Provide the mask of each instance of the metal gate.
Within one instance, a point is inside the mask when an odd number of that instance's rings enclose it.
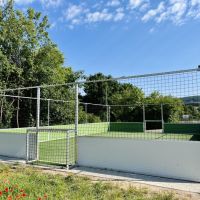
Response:
[[[143,107],[143,114],[144,128],[144,132],[152,132],[150,131],[156,132],[160,132],[162,133],[164,129],[164,125],[163,108],[163,104],[144,104]]]
[[[45,164],[60,165],[65,166],[68,168],[74,165],[76,160],[76,137],[75,130],[73,129],[65,129],[42,128],[38,129],[27,129],[27,161],[29,162]]]

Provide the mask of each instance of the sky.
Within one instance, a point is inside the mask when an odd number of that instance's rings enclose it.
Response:
[[[193,68],[197,67],[200,63],[200,0],[104,0],[15,0],[16,7],[25,11],[27,7],[32,7],[37,10],[48,16],[51,26],[49,30],[50,37],[58,46],[65,56],[65,66],[71,66],[75,71],[84,70],[85,74],[93,74],[99,72],[106,74],[110,74],[115,77],[175,70]],[[0,4],[2,4],[3,0],[0,0]]]

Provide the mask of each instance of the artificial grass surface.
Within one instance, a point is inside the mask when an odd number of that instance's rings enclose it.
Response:
[[[75,147],[76,149],[74,135],[70,134],[70,138],[66,138],[66,134],[58,134],[60,135],[53,134],[53,136],[51,136],[49,141],[44,139],[47,139],[47,133],[40,133],[40,138],[42,139],[39,146],[39,160],[44,162],[48,162],[51,164],[55,164],[66,165],[66,163],[73,165],[75,162]],[[126,138],[135,139],[142,140],[140,139],[151,140],[168,140],[170,139],[189,140],[193,137],[192,135],[182,134],[176,135],[178,134],[173,134],[151,133],[141,133],[113,132],[101,132],[103,133],[98,133],[90,135],[87,136],[91,137],[95,137],[118,138]],[[56,136],[58,137],[56,140]],[[68,155],[67,153],[68,150]],[[68,158],[68,162],[67,161]]]

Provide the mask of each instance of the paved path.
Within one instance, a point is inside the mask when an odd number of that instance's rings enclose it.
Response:
[[[149,185],[167,188],[184,191],[198,193],[200,194],[200,183],[185,181],[172,179],[156,177],[154,176],[143,175],[130,173],[118,172],[114,171],[97,169],[91,168],[80,167],[70,170],[70,172],[78,174],[83,175],[96,177],[103,180],[104,179],[108,180],[123,181],[127,181],[132,182]]]

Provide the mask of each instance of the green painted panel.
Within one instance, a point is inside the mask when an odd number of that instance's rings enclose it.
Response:
[[[143,123],[141,122],[111,122],[110,124],[109,131],[116,132],[143,132]]]
[[[200,124],[183,123],[165,123],[164,126],[164,133],[181,133],[196,134],[200,134]]]

